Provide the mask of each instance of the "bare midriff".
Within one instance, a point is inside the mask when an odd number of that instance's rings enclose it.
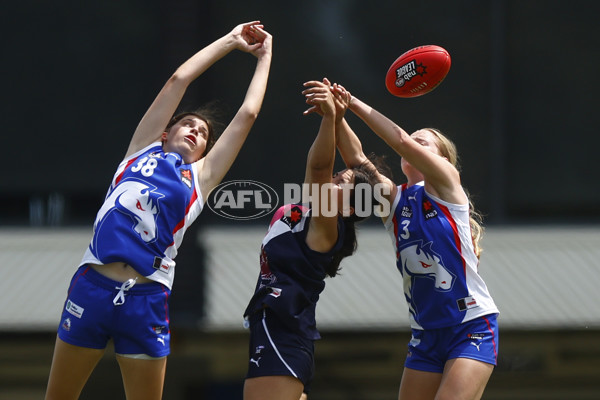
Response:
[[[99,273],[104,276],[115,281],[124,282],[130,279],[136,279],[136,284],[150,283],[155,281],[151,280],[138,273],[134,268],[127,264],[122,262],[116,262],[102,265],[93,264],[89,264],[91,268],[92,268]]]

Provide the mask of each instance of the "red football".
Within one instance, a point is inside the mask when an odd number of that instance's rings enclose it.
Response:
[[[449,53],[442,47],[435,45],[424,45],[407,51],[395,60],[387,71],[385,83],[387,88],[390,93],[398,97],[409,98],[420,96],[430,92],[442,82],[448,73],[451,65],[451,59]]]

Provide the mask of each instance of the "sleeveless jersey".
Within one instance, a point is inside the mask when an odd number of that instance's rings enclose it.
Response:
[[[422,182],[410,187],[405,184],[399,187],[390,216],[385,222],[385,226],[392,239],[396,253],[398,269],[402,275],[405,298],[408,304],[411,327],[415,329],[435,329],[457,325],[481,316],[499,312],[483,280],[478,273],[478,259],[474,251],[469,220],[469,206],[448,203],[427,193]]]
[[[161,283],[171,289],[174,277],[175,257],[186,230],[202,211],[204,203],[199,187],[197,174],[193,164],[185,164],[179,154],[163,152],[161,143],[156,142],[130,156],[121,162],[114,176],[104,202],[98,213],[95,221],[92,240],[84,255],[81,263],[107,264],[113,262],[123,262],[131,266],[142,275],[150,279]]]
[[[343,221],[341,217],[338,218],[338,241],[328,253],[317,252],[308,247],[306,239],[312,210],[302,205],[294,204],[280,207],[273,217],[268,231],[262,242],[260,258],[260,272],[254,294],[244,313],[245,318],[265,307],[269,307],[286,327],[309,339],[315,340],[320,338],[315,319],[316,305],[320,294],[325,288],[326,267],[331,263],[333,255],[342,247],[344,236]]]

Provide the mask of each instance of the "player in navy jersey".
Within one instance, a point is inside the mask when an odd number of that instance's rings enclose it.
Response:
[[[342,86],[325,81],[335,94],[338,117],[336,127],[338,149],[348,166],[369,164],[360,141],[343,116],[344,112],[349,109],[401,156],[401,168],[408,181],[398,186],[382,173],[377,180],[389,188],[386,192],[391,212],[383,218],[384,225],[391,237],[397,255],[397,266],[403,278],[404,293],[408,306],[412,334],[399,391],[399,400],[452,399],[480,399],[496,364],[498,347],[497,308],[484,282],[478,273],[480,250],[479,243],[483,228],[468,196],[461,184],[455,145],[438,130],[430,128],[420,129],[410,135],[392,121],[352,95]]]
[[[221,181],[233,163],[260,111],[266,90],[272,55],[272,37],[258,20],[236,26],[227,34],[202,49],[181,65],[166,83],[137,126],[126,153],[113,178],[104,202],[95,220],[92,240],[69,287],[59,327],[45,399],[62,400],[77,399],[94,368],[104,353],[108,341],[112,339],[120,368],[127,400],[162,399],[166,362],[170,349],[168,300],[173,282],[177,250],[187,229],[200,213],[209,194]],[[241,107],[216,141],[212,117],[202,111],[185,112],[174,115],[189,85],[217,61],[235,49],[254,55],[257,59],[256,67]]]
[[[260,271],[255,291],[244,313],[247,326],[250,330],[249,358],[248,371],[244,387],[244,400],[295,400],[306,398],[314,372],[314,341],[320,338],[315,319],[316,304],[325,286],[325,277],[335,277],[342,259],[353,254],[356,248],[355,223],[365,218],[357,216],[354,210],[354,191],[352,187],[345,203],[342,185],[368,184],[371,176],[361,168],[347,169],[332,176],[336,150],[334,130],[335,124],[335,106],[332,93],[327,85],[317,81],[309,81],[303,93],[312,111],[322,115],[320,128],[308,154],[305,178],[305,184],[317,185],[312,194],[320,197],[315,201],[284,205],[274,214],[267,233],[262,242],[260,257]]]

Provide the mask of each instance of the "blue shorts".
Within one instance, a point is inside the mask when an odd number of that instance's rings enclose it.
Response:
[[[412,337],[409,343],[405,367],[423,371],[442,373],[446,362],[451,359],[458,358],[466,358],[473,359],[496,365],[498,348],[498,337],[497,314],[493,314],[471,320],[457,326],[445,328],[425,330],[412,329]]]
[[[257,312],[249,318],[250,325],[249,362],[246,378],[266,376],[278,376],[283,375],[297,377],[304,385],[304,392],[308,394],[314,374],[314,341],[299,335],[281,324],[273,312],[267,307],[261,312]]]
[[[168,314],[168,298],[171,290],[159,283],[147,283],[134,285],[127,290],[119,292],[123,283],[112,280],[100,274],[88,266],[84,265],[80,267],[72,278],[58,330],[58,336],[67,343],[87,348],[104,349],[111,338],[114,343],[115,353],[125,355],[147,355],[151,357],[164,357],[170,353],[170,334]]]

